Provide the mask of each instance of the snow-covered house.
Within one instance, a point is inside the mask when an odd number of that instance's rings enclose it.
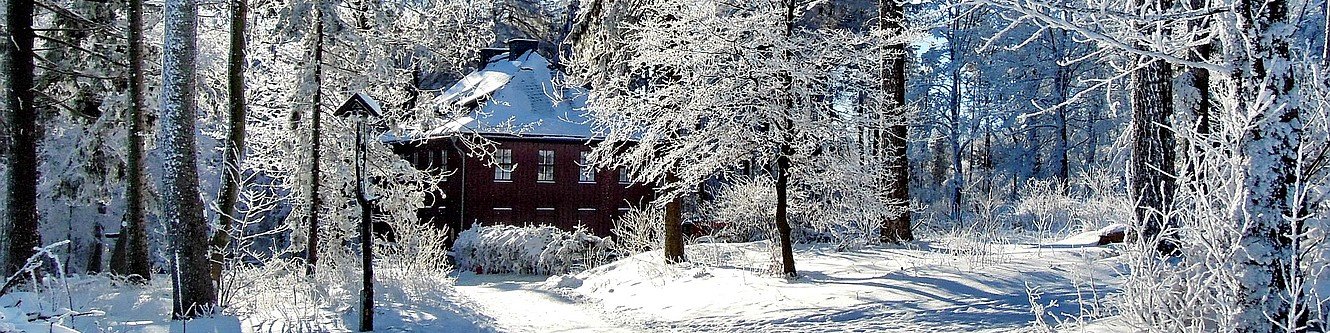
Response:
[[[394,145],[394,150],[420,168],[452,172],[441,185],[445,192],[442,199],[430,195],[428,207],[419,211],[420,218],[456,232],[470,227],[473,223],[492,224],[550,224],[567,230],[582,224],[599,236],[609,235],[613,220],[631,206],[650,201],[651,190],[648,186],[631,183],[619,170],[593,170],[585,166],[586,154],[597,141],[581,112],[585,93],[556,83],[558,68],[536,51],[538,41],[516,39],[507,41],[508,48],[488,48],[480,51],[481,67],[444,91],[445,102],[467,108],[470,116],[442,121],[442,125],[384,140]],[[494,164],[468,154],[467,135],[480,135],[498,144],[492,149]]]

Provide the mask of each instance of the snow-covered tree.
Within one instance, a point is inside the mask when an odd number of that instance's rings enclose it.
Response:
[[[626,168],[634,180],[658,184],[658,206],[694,190],[706,181],[732,175],[751,166],[769,171],[774,180],[775,193],[774,218],[780,250],[781,273],[795,276],[791,242],[791,205],[796,189],[813,179],[801,179],[826,166],[823,157],[863,147],[856,140],[859,128],[882,128],[878,114],[881,78],[876,61],[865,63],[864,59],[878,59],[881,41],[878,37],[836,29],[809,29],[795,25],[802,12],[794,1],[764,1],[739,5],[708,1],[661,1],[641,6],[639,23],[630,27],[632,37],[622,47],[632,51],[621,64],[621,75],[580,77],[592,88],[587,107],[594,128],[604,139],[591,153],[590,161],[606,168]],[[868,156],[866,165],[881,165],[875,156]],[[860,175],[871,179],[881,179],[878,173]],[[836,163],[854,163],[862,160],[840,160]],[[573,66],[595,66],[592,62]]]
[[[1281,0],[1259,1],[1237,0],[1180,4],[1171,2],[1059,3],[1054,2],[978,1],[1012,11],[1018,19],[1049,28],[1068,30],[1109,52],[1140,56],[1140,62],[1125,73],[1134,73],[1137,86],[1133,105],[1138,133],[1155,133],[1157,142],[1136,146],[1136,173],[1159,173],[1133,186],[1158,193],[1139,204],[1158,219],[1139,222],[1144,239],[1153,240],[1160,236],[1179,237],[1180,253],[1189,258],[1172,267],[1140,260],[1132,271],[1143,285],[1129,284],[1129,298],[1191,299],[1196,291],[1217,295],[1211,312],[1192,313],[1178,306],[1157,308],[1158,302],[1142,300],[1133,304],[1141,314],[1165,312],[1139,317],[1180,328],[1212,323],[1220,329],[1247,332],[1298,331],[1306,328],[1305,271],[1305,223],[1309,201],[1299,189],[1309,185],[1302,174],[1306,117],[1312,110],[1304,96],[1317,90],[1305,72],[1306,38],[1290,27],[1297,26],[1306,3]],[[1210,87],[1190,87],[1221,91],[1222,115],[1197,115],[1198,124],[1166,124],[1173,97],[1173,65],[1208,71]],[[1173,150],[1168,137],[1180,130],[1201,156],[1188,156],[1189,170],[1183,169],[1189,186],[1172,186],[1174,157],[1162,150]],[[1161,296],[1145,287],[1151,282],[1180,277],[1183,286]],[[1179,218],[1185,230],[1161,231],[1167,217]],[[1171,207],[1175,190],[1195,208]],[[1231,281],[1231,288],[1197,285],[1215,279]],[[1209,41],[1218,41],[1219,59],[1206,55]],[[1232,271],[1205,266],[1205,262],[1225,262],[1234,266]],[[1086,8],[1128,8],[1123,12],[1085,10]],[[1200,106],[1200,94],[1183,99]],[[1213,214],[1212,208],[1231,215]]]
[[[219,280],[225,249],[230,242],[231,228],[232,223],[239,215],[236,205],[240,198],[239,187],[243,185],[240,167],[245,147],[247,108],[245,97],[245,80],[248,15],[249,4],[247,0],[228,0],[230,26],[227,68],[227,97],[228,121],[227,136],[222,147],[222,165],[223,171],[222,188],[217,198],[218,220],[218,228],[214,232],[209,245],[214,249],[211,258],[213,263],[212,276],[214,280]]]
[[[255,11],[254,26],[265,33],[253,37],[262,51],[248,54],[259,66],[251,71],[269,73],[253,84],[250,109],[254,119],[286,119],[276,124],[256,121],[246,144],[253,144],[242,164],[260,167],[278,184],[294,193],[289,221],[300,226],[294,243],[304,247],[312,265],[322,265],[330,251],[342,251],[342,239],[354,239],[358,210],[351,199],[354,181],[351,169],[352,127],[349,121],[329,117],[331,111],[356,92],[364,92],[383,103],[385,116],[373,122],[375,129],[394,131],[419,124],[428,119],[457,117],[462,111],[437,99],[430,89],[437,89],[447,78],[454,78],[474,61],[473,52],[492,41],[487,2],[436,0],[399,2],[305,1],[266,3]],[[432,193],[438,182],[435,175],[415,170],[384,146],[371,143],[369,154],[370,178],[382,180],[374,182],[371,191],[378,196],[387,221],[415,221],[415,210],[425,202],[421,195]]]
[[[910,241],[914,239],[911,222],[909,179],[910,175],[908,155],[908,114],[906,106],[906,49],[904,41],[881,42],[881,85],[882,95],[881,115],[875,119],[876,123],[869,126],[873,135],[869,146],[874,147],[877,156],[887,169],[881,175],[881,192],[894,210],[884,218],[878,239],[883,242],[895,242]],[[906,35],[905,14],[902,2],[893,0],[879,0],[878,24],[882,34],[895,37]],[[789,6],[795,6],[792,0]]]

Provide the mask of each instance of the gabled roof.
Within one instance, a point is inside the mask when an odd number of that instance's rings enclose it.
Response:
[[[581,113],[585,104],[585,91],[567,87],[554,79],[560,74],[548,60],[533,50],[528,49],[515,56],[510,53],[502,53],[491,56],[480,69],[467,75],[444,91],[441,97],[445,102],[470,109],[470,115],[457,119],[438,119],[434,124],[443,124],[410,131],[399,137],[386,135],[381,139],[385,141],[407,141],[443,137],[462,132],[496,135],[511,135],[525,137],[573,138],[587,139],[592,137],[592,131],[587,121]]]
[[[335,116],[344,117],[351,115],[366,114],[373,117],[379,117],[383,114],[382,109],[378,101],[372,98],[363,92],[357,92],[333,113]]]

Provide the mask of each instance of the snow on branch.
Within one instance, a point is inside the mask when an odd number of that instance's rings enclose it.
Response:
[[[1011,20],[1011,25],[1017,25],[1027,21],[1040,27],[1055,28],[1073,32],[1103,46],[1142,56],[1163,60],[1173,64],[1202,69],[1226,76],[1233,70],[1228,66],[1183,58],[1172,54],[1168,48],[1156,49],[1141,47],[1146,38],[1130,36],[1128,31],[1121,34],[1096,29],[1090,24],[1078,24],[1076,19],[1083,19],[1094,22],[1093,26],[1104,26],[1109,24],[1101,21],[1109,20],[1112,25],[1121,25],[1130,26],[1148,22],[1164,20],[1178,20],[1210,15],[1226,11],[1224,8],[1214,8],[1159,15],[1145,16],[1114,12],[1107,10],[1069,7],[1045,2],[1018,0],[970,0],[973,4],[991,6],[1009,10],[1021,14],[1019,18]],[[1192,38],[1174,38],[1174,40],[1188,41]],[[1010,29],[1003,29],[1004,34]],[[1107,15],[1107,18],[1098,16]]]
[[[6,282],[0,289],[0,295],[6,294],[16,285],[21,281],[23,276],[35,274],[33,273],[42,266],[44,258],[49,258],[58,264],[59,260],[53,252],[55,248],[68,245],[71,241],[67,239],[42,247],[33,248],[36,252],[27,259],[23,267],[7,278]]]

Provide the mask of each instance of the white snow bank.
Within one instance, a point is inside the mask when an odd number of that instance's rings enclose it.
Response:
[[[65,326],[68,319],[75,313],[67,308],[61,307],[55,307],[45,302],[36,294],[23,292],[19,292],[0,296],[0,333],[23,332],[50,332],[54,333],[73,332],[78,332]]]
[[[688,257],[697,263],[665,266],[659,250],[636,255],[575,275],[583,283],[570,291],[603,306],[606,312],[631,316],[664,330],[703,331],[871,331],[875,330],[974,331],[1008,331],[1034,323],[1029,290],[1037,290],[1035,301],[1044,306],[1045,323],[1078,318],[1087,319],[1080,306],[1097,307],[1117,276],[1115,259],[1105,259],[1104,248],[1042,249],[1030,246],[1012,246],[1002,252],[1012,257],[1000,263],[977,265],[973,261],[930,248],[925,242],[920,250],[878,247],[851,252],[837,252],[829,245],[800,246],[795,255],[801,278],[791,281],[769,274],[771,258],[766,242],[740,244],[701,244],[687,247]]]

